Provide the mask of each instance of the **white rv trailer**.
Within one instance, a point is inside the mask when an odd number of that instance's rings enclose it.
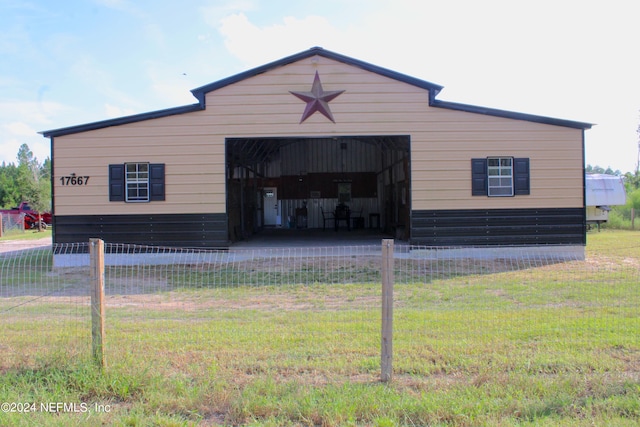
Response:
[[[586,174],[586,187],[585,191],[586,201],[586,218],[587,224],[596,224],[600,227],[600,224],[608,221],[611,206],[626,204],[626,194],[623,179],[619,176],[603,174]]]

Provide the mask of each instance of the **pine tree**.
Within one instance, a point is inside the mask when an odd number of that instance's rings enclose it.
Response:
[[[51,196],[50,167],[50,162],[45,161],[46,165],[41,166],[29,148],[27,144],[22,144],[18,152],[18,184],[22,197],[23,201],[28,201],[31,206],[38,214],[38,225],[39,231],[42,231],[42,226],[41,213],[50,209]]]

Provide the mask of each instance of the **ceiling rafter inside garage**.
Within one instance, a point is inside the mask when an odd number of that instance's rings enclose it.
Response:
[[[306,138],[229,138],[226,145],[228,165],[233,167],[242,166],[250,168],[257,164],[275,159],[279,154],[281,148],[288,145],[310,140],[324,140],[331,139],[347,143],[350,141],[356,141],[376,146],[379,150],[386,151],[409,151],[408,137],[398,136],[351,136],[349,137]]]

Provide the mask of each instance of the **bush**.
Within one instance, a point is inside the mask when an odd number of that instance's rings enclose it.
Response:
[[[629,230],[631,229],[630,210],[624,206],[619,206],[613,208],[609,213],[608,221],[602,225],[603,228],[614,229],[624,229]]]

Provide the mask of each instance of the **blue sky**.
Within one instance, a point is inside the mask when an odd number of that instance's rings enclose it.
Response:
[[[190,90],[263,64],[317,46],[444,86],[439,99],[597,124],[586,133],[586,162],[624,171],[634,171],[638,158],[638,126],[640,122],[640,40],[637,29],[640,2],[625,0],[535,0],[312,0],[187,0],[183,1],[141,0],[0,0],[0,162],[15,162],[19,146],[26,142],[41,162],[49,155],[49,141],[36,132],[194,103]]]

